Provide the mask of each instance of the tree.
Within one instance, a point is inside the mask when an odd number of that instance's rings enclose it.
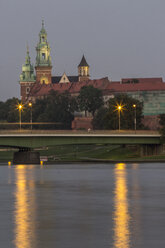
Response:
[[[18,122],[19,118],[18,109],[17,111],[17,106],[19,103],[19,99],[15,98],[10,98],[12,99],[8,99],[4,104],[4,110],[6,114],[6,116],[4,116],[4,119],[8,122]]]
[[[102,91],[96,88],[95,88],[91,85],[87,86],[83,86],[80,91],[78,98],[79,109],[82,111],[85,111],[85,116],[87,111],[91,113],[93,117],[97,109],[99,109],[103,104],[103,102]]]
[[[160,130],[160,132],[164,138],[165,136],[165,114],[160,114],[159,117],[159,123],[161,127]]]
[[[59,129],[71,129],[71,123],[74,118],[73,114],[76,109],[77,111],[77,103],[75,98],[71,97],[69,93],[67,92],[60,94],[54,91],[51,91],[49,96],[46,98],[41,100],[37,100],[35,104],[34,105],[34,112],[33,110],[34,121],[39,122],[55,122],[59,124],[52,125],[48,128]],[[44,127],[45,126],[41,127],[44,128]]]
[[[95,129],[106,129],[110,129],[114,130],[119,128],[119,113],[117,108],[117,104],[122,106],[122,110],[120,112],[120,125],[121,129],[134,129],[135,112],[136,110],[136,127],[137,129],[141,129],[143,125],[142,125],[141,121],[143,116],[142,115],[143,104],[139,101],[125,94],[119,94],[109,100],[107,108],[98,111],[94,118],[93,123]],[[136,109],[132,106],[136,104]],[[98,125],[101,123],[101,126]]]
[[[98,109],[97,113],[94,117],[92,121],[93,128],[97,130],[101,130],[105,129],[105,124],[106,120],[105,120],[108,109],[107,108],[102,106],[102,107]]]

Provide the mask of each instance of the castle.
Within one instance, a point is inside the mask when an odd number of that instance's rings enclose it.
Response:
[[[64,72],[62,76],[52,76],[52,66],[50,52],[50,46],[47,39],[47,33],[44,27],[44,23],[42,20],[42,26],[41,30],[39,34],[39,41],[36,47],[36,54],[37,52],[36,59],[35,67],[36,77],[34,74],[34,69],[32,63],[31,65],[28,46],[27,48],[27,52],[26,56],[25,63],[22,67],[22,72],[20,76],[21,96],[22,103],[28,101],[31,94],[31,91],[34,86],[34,85],[38,84],[43,85],[48,85],[66,83],[87,81],[90,79],[89,74],[89,66],[86,61],[84,54],[81,61],[79,65],[78,66],[78,75],[76,76],[69,76]]]
[[[20,76],[20,81],[21,101],[24,102],[33,101],[33,102],[37,99],[41,99],[48,95],[51,90],[57,91],[60,93],[67,91],[73,96],[77,96],[81,88],[86,85],[91,85],[102,90],[105,103],[110,98],[114,97],[115,94],[125,93],[143,102],[144,106],[143,115],[144,113],[144,124],[150,128],[155,129],[159,126],[158,121],[158,114],[165,114],[165,84],[161,77],[157,78],[132,78],[122,79],[119,81],[111,81],[106,77],[99,79],[91,80],[89,74],[89,66],[84,56],[84,54],[78,68],[78,76],[69,76],[65,73],[61,76],[52,76],[52,66],[50,52],[50,47],[47,38],[47,34],[44,26],[44,22],[42,20],[42,26],[41,30],[39,34],[39,41],[36,47],[36,54],[35,72],[30,60],[29,51],[28,47],[27,52],[25,63],[22,67],[22,72]]]

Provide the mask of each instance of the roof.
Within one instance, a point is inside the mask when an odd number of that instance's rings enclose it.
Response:
[[[119,81],[113,82],[109,81],[107,77],[105,78],[91,80],[79,82],[62,83],[62,84],[57,83],[46,85],[42,85],[38,83],[34,84],[34,85],[30,93],[30,96],[34,96],[35,97],[47,95],[49,94],[50,90],[58,91],[60,93],[67,91],[74,95],[78,94],[80,90],[83,86],[93,85],[93,87],[97,88],[103,91],[103,95],[118,93],[138,92],[141,91],[165,91],[165,84],[161,78],[153,78],[149,79],[142,78],[144,79],[139,79],[139,83],[123,83],[123,84]]]
[[[92,85],[96,88],[102,89],[106,89],[107,85],[108,87],[109,82],[108,78],[101,78],[103,79],[92,80],[79,82],[61,83],[47,84],[49,85],[44,84],[36,83],[31,90],[30,95],[31,96],[37,97],[47,95],[49,94],[51,90],[57,91],[60,93],[64,93],[62,92],[68,91],[72,94],[78,94],[80,90],[83,86]]]
[[[77,76],[67,76],[70,82],[78,82],[79,81],[79,77]]]
[[[82,58],[82,59],[78,67],[88,66],[89,68],[89,65],[88,65],[84,56],[84,54]]]
[[[52,79],[52,84],[56,84],[59,83],[62,77],[63,76],[53,76]],[[70,82],[78,82],[79,81],[79,77],[77,76],[67,76],[67,78],[68,78]]]
[[[125,78],[121,79],[121,83],[123,84],[130,83],[163,83],[163,82],[162,78],[158,77],[159,78]]]
[[[52,82],[53,84],[58,83],[59,83],[59,82],[61,78],[61,76],[53,76],[52,78]]]
[[[162,79],[163,78],[140,78],[136,80],[138,80],[138,83],[121,83],[123,82],[121,79],[121,82],[112,82],[109,84],[108,85],[106,89],[106,94],[109,94],[110,90],[111,92],[122,93],[134,92],[145,91],[161,91],[161,90],[165,91],[165,84]]]

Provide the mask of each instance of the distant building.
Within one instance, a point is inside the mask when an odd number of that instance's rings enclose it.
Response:
[[[97,88],[102,90],[105,103],[109,98],[113,98],[117,94],[125,93],[143,102],[144,106],[143,115],[144,113],[144,124],[153,129],[158,128],[158,115],[165,113],[165,84],[161,78],[129,78],[114,82],[113,81],[109,81],[107,77],[101,79],[91,80],[89,74],[89,66],[85,59],[84,54],[78,68],[78,76],[69,76],[64,72],[62,76],[52,76],[52,66],[50,52],[50,48],[49,44],[47,40],[47,34],[46,32],[43,21],[41,30],[39,34],[39,41],[36,47],[36,57],[35,72],[30,60],[29,51],[27,47],[27,52],[25,60],[25,63],[22,67],[22,72],[20,76],[20,83],[21,99],[23,102],[34,101],[37,99],[41,99],[49,95],[51,90],[56,91],[60,93],[67,91],[73,96],[77,96],[81,88],[86,85],[92,85]]]

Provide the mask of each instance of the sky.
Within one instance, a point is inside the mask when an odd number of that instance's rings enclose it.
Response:
[[[27,0],[0,0],[0,101],[4,101],[9,98],[14,97],[20,98],[19,76],[21,72],[22,65],[25,61],[26,51],[26,47],[28,43],[32,63],[35,64],[36,50],[35,50],[38,40],[38,35],[41,29],[42,18],[44,20],[49,42],[51,47],[52,66],[53,65],[52,75],[61,75],[65,71],[67,75],[77,75],[77,67],[84,53],[90,68],[90,75],[92,79],[106,77],[114,81],[122,78],[151,77],[161,77],[165,80],[165,0]]]

